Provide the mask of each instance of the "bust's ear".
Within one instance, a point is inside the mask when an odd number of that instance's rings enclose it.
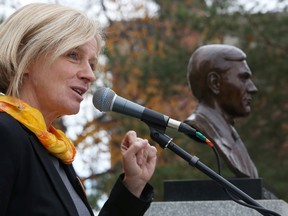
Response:
[[[220,92],[220,82],[221,78],[219,74],[215,72],[209,72],[207,76],[207,85],[210,90],[215,94],[219,94]]]

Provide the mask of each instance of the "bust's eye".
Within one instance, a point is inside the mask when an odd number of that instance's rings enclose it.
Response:
[[[242,73],[244,74],[240,74],[240,76],[239,76],[242,81],[245,82],[250,79],[251,79],[251,75],[248,73]]]

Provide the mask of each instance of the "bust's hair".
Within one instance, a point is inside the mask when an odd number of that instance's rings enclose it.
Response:
[[[194,96],[199,100],[203,99],[208,92],[207,79],[208,74],[213,71],[217,73],[225,73],[231,66],[231,61],[242,61],[246,59],[246,55],[243,51],[236,47],[231,45],[221,44],[213,44],[207,45],[202,46],[195,51],[190,58],[188,65],[187,72],[187,76],[188,84],[191,89]]]
[[[46,54],[48,64],[71,49],[76,48],[95,38],[97,43],[99,56],[102,47],[102,32],[98,23],[94,20],[82,12],[69,7],[57,4],[35,3],[24,6],[19,9],[0,25],[0,92],[17,97],[19,96],[19,89],[21,85],[23,75],[29,64]]]

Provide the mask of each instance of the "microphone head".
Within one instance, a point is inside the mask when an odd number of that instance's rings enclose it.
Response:
[[[114,91],[109,88],[105,87],[97,88],[93,95],[93,104],[96,108],[102,112],[109,111],[113,110],[112,109],[112,106],[113,100],[116,94]]]

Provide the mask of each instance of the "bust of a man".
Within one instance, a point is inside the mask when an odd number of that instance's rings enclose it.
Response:
[[[189,62],[187,76],[189,85],[198,103],[195,109],[189,117],[184,121],[202,133],[214,143],[219,153],[230,169],[234,173],[236,177],[243,177],[258,178],[258,172],[245,146],[234,127],[234,119],[247,116],[251,113],[251,107],[252,95],[258,91],[252,80],[252,73],[246,61],[246,56],[244,52],[235,46],[219,44],[201,46],[192,55]]]

